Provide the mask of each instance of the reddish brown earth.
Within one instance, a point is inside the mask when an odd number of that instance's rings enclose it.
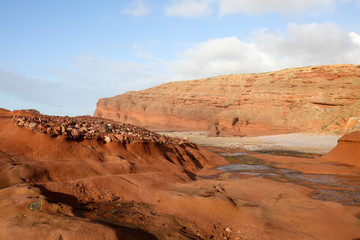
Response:
[[[360,131],[356,131],[349,134],[347,134],[342,137],[338,140],[338,145],[330,152],[326,155],[321,158],[325,160],[326,161],[330,161],[343,164],[347,164],[353,166],[357,168],[360,168]]]
[[[229,174],[212,169],[211,167],[228,164],[223,158],[187,141],[181,142],[176,139],[145,141],[133,137],[130,141],[104,142],[102,136],[87,138],[73,138],[72,131],[77,128],[75,123],[94,128],[94,133],[108,121],[90,118],[67,118],[61,119],[34,114],[30,114],[23,125],[19,124],[20,116],[13,119],[14,113],[0,109],[0,239],[8,240],[21,239],[182,239],[230,239],[234,240],[271,239],[360,239],[360,207],[356,205],[346,205],[331,201],[322,201],[310,198],[313,189],[293,183],[271,180],[249,175],[241,175],[229,178]],[[48,128],[53,122],[53,128],[66,124],[71,130],[58,133]],[[149,135],[150,131],[130,125],[131,132],[136,130],[138,134]],[[124,125],[111,122],[114,131]],[[43,119],[31,127],[27,125],[39,118]],[[304,164],[309,170],[315,165]],[[348,172],[352,171],[351,167],[343,166]],[[15,114],[24,116],[24,111]]]
[[[227,135],[250,136],[296,132],[322,132],[343,133],[360,128],[360,65],[328,65],[324,66],[297,68],[258,74],[236,74],[190,81],[170,82],[142,91],[134,91],[113,97],[99,99],[94,116],[111,119],[142,126],[152,129],[168,131],[199,131],[208,130],[210,134],[223,136]]]
[[[106,143],[97,139],[83,139],[78,141],[68,136],[36,132],[32,129],[16,126],[13,117],[14,113],[0,109],[0,223],[0,239],[21,239],[25,231],[28,239],[157,239],[146,230],[138,230],[139,224],[145,224],[149,225],[146,229],[154,231],[160,225],[151,226],[150,222],[163,217],[154,215],[151,203],[157,203],[163,194],[160,189],[177,182],[182,183],[191,181],[199,170],[220,165],[227,164],[225,160],[217,155],[188,142],[177,144],[172,141],[166,142],[126,141],[114,143]],[[142,206],[141,210],[130,211],[131,217],[147,218],[142,215],[150,214],[146,220],[133,223],[127,223],[126,216],[122,216],[121,222],[125,222],[125,226],[118,226],[95,215],[86,217],[85,213],[93,204],[106,203],[116,205],[122,211],[122,204],[125,212],[139,205]],[[162,237],[169,230],[173,240],[183,236],[197,234],[198,229],[193,227],[183,231],[178,219],[170,219],[172,225],[165,227],[163,231],[155,234]],[[37,201],[41,201],[41,211],[30,211],[28,206]],[[44,115],[29,115],[33,117],[45,119]],[[166,219],[157,224],[168,223]],[[32,123],[34,118],[27,118]],[[71,120],[78,121],[79,117]],[[18,114],[24,112],[14,112]]]

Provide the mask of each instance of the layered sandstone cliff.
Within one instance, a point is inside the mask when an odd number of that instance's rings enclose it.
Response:
[[[258,74],[236,74],[189,81],[169,82],[146,90],[129,92],[110,98],[99,99],[94,116],[117,120],[158,130],[174,130],[179,131],[208,130],[211,135],[253,135],[261,135],[275,133],[304,132],[321,132],[342,133],[360,128],[360,65],[327,65],[323,66],[298,68]]]

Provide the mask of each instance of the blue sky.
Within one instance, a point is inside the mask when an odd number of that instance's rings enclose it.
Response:
[[[145,89],[164,82],[202,78],[227,74],[261,72],[276,70],[285,68],[327,64],[360,64],[360,0],[172,0],[168,1],[132,0],[105,1],[79,0],[75,1],[21,0],[1,0],[0,6],[0,107],[12,110],[16,109],[35,108],[45,114],[62,115],[76,115],[93,114],[98,98],[114,96],[128,91]]]

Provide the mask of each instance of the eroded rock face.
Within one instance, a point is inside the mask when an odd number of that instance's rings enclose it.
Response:
[[[99,99],[94,116],[111,119],[159,130],[174,130],[178,131],[205,130],[209,131],[210,135],[246,135],[251,136],[278,133],[301,132],[321,132],[342,133],[360,128],[360,66],[354,65],[328,65],[323,66],[298,68],[259,74],[237,74],[190,81],[170,82],[142,91],[130,92],[110,98]]]
[[[341,164],[344,164],[356,167],[356,168],[360,168],[360,131],[356,131],[351,133],[343,135],[338,141],[338,143],[336,147],[326,155],[321,158],[322,159],[326,161],[330,161]]]

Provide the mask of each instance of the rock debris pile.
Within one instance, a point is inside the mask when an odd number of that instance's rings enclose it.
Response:
[[[192,144],[186,139],[173,138],[158,134],[141,127],[114,121],[97,118],[87,117],[66,117],[42,115],[26,116],[19,115],[13,117],[13,123],[18,126],[30,129],[34,131],[55,136],[61,135],[74,140],[94,139],[106,143],[110,142],[127,143],[139,141],[144,142],[156,142],[164,144],[175,144],[180,145],[185,143]]]

